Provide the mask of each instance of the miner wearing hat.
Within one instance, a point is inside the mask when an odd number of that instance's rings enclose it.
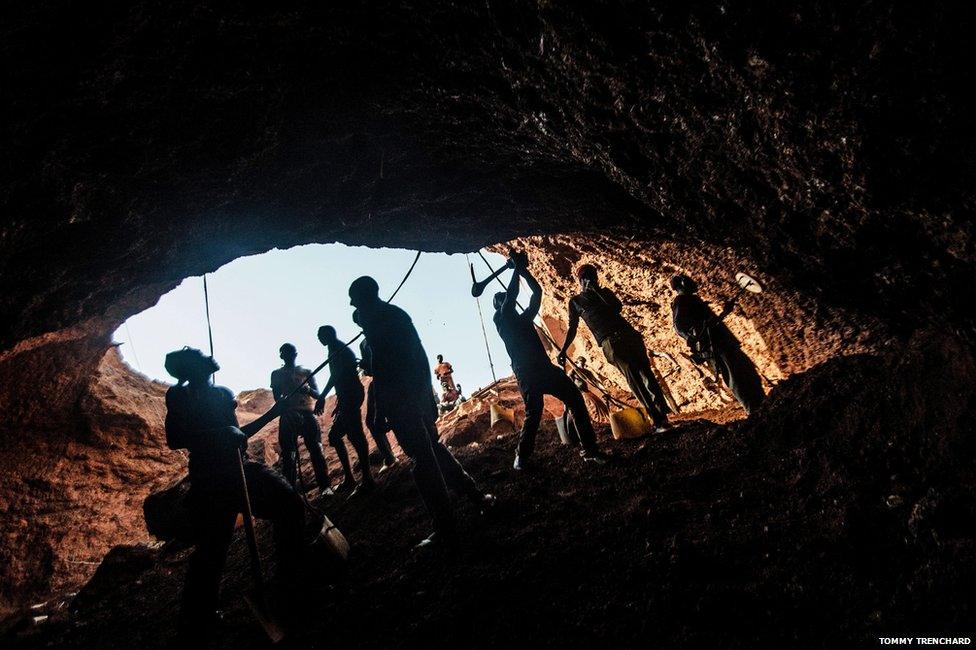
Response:
[[[597,270],[592,264],[583,264],[576,271],[581,290],[568,301],[569,327],[566,338],[558,357],[559,363],[565,363],[568,348],[575,340],[581,318],[584,321],[609,362],[623,374],[632,393],[651,418],[659,430],[667,429],[669,408],[653,371],[643,338],[622,316],[622,303],[610,288],[600,287]]]
[[[674,330],[689,344],[692,358],[696,363],[710,365],[717,376],[720,376],[749,415],[766,399],[761,379],[753,363],[741,348],[740,342],[724,323],[724,318],[733,308],[733,303],[727,303],[720,314],[716,315],[699,295],[697,283],[687,275],[679,274],[672,277],[671,284],[676,293],[671,305]]]
[[[241,458],[246,455],[247,439],[274,417],[278,407],[244,427],[239,427],[235,412],[236,403],[230,390],[212,385],[210,376],[220,368],[216,362],[196,349],[185,348],[166,355],[165,368],[179,383],[167,390],[165,427],[168,448],[188,450],[190,487],[188,503],[196,548],[189,559],[180,617],[180,635],[182,639],[199,639],[208,635],[219,618],[217,610],[220,580],[227,552],[233,537],[237,515],[242,512],[244,494],[241,475]],[[281,475],[265,465],[249,461],[242,464],[253,515],[273,521],[279,581],[282,587],[293,585],[298,576],[296,563],[301,559],[304,510],[302,499]]]
[[[309,455],[317,484],[321,493],[325,493],[331,488],[321,441],[321,428],[313,412],[315,401],[319,396],[314,378],[310,371],[296,364],[297,350],[292,343],[284,343],[278,351],[284,365],[271,373],[271,390],[276,403],[281,403],[282,409],[279,421],[279,445],[281,450],[282,472],[291,485],[295,486],[297,481],[298,441],[299,437],[303,440]]]

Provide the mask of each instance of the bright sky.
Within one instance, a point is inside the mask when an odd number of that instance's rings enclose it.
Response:
[[[352,338],[359,330],[352,321],[347,289],[352,280],[361,275],[371,275],[379,282],[381,297],[387,299],[402,279],[415,255],[415,251],[315,244],[240,258],[207,275],[214,343],[214,355],[221,367],[215,381],[235,391],[269,386],[270,373],[281,364],[277,350],[283,342],[292,342],[298,348],[298,364],[311,369],[325,359],[325,349],[315,337],[319,325],[332,324],[343,341]],[[413,320],[433,366],[439,353],[454,365],[456,379],[466,395],[492,381],[475,299],[470,296],[471,278],[464,254],[423,253],[413,273],[394,300]],[[163,366],[165,353],[187,345],[209,351],[202,278],[192,276],[160,299],[156,306],[132,317],[113,334],[127,363],[150,377],[172,383]],[[511,374],[510,362],[492,323],[491,295],[501,287],[494,283],[480,299],[496,374],[500,378]],[[479,279],[490,273],[476,253],[470,256]],[[502,255],[484,253],[495,268],[504,263]],[[326,384],[327,368],[317,376],[319,386]]]

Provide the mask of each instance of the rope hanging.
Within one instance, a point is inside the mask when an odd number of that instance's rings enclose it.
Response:
[[[306,377],[303,382],[284,398],[284,402],[288,400],[296,394],[308,384],[309,380],[324,368],[330,362],[331,354],[317,367],[310,373]],[[401,281],[390,297],[385,302],[389,304],[404,285],[414,270],[419,259],[422,253],[421,251],[417,251],[415,258]],[[349,347],[365,334],[361,329],[358,334],[348,341],[344,343],[344,347]]]
[[[484,321],[483,314],[480,304],[480,297],[476,297],[476,303],[482,331],[484,342],[494,384],[498,382],[494,367]],[[470,265],[470,259],[468,253],[465,254],[466,262]]]
[[[212,359],[214,355],[214,349],[209,302],[209,297],[207,281],[207,277],[205,273],[203,276],[203,284],[205,303],[205,308],[208,332],[210,355]],[[211,381],[215,380],[216,373],[211,374]]]

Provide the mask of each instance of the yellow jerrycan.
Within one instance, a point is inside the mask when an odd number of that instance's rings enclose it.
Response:
[[[615,412],[610,415],[610,422],[612,434],[615,439],[629,439],[638,438],[654,432],[654,424],[643,408],[629,407]]]
[[[513,430],[516,428],[514,411],[493,402],[490,407],[490,414],[491,428],[494,428],[499,421],[507,422]]]

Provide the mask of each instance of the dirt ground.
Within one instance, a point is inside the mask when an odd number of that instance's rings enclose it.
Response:
[[[642,440],[608,442],[616,461],[607,467],[585,466],[571,448],[559,444],[552,421],[543,425],[536,469],[522,475],[511,470],[515,434],[484,431],[479,442],[455,449],[463,464],[500,502],[486,518],[460,503],[463,537],[454,549],[414,550],[412,546],[428,532],[428,522],[404,463],[385,476],[380,491],[359,501],[330,497],[320,502],[354,546],[345,571],[309,569],[314,585],[303,606],[289,611],[290,647],[540,647],[544,648],[623,647],[875,647],[877,636],[925,635],[972,636],[976,629],[972,585],[976,579],[976,479],[972,465],[973,360],[965,348],[928,338],[890,359],[865,355],[840,358],[780,383],[758,417],[721,424],[704,419],[680,422],[673,431]],[[55,601],[29,615],[50,614],[42,623],[8,621],[2,640],[8,648],[164,648],[172,639],[187,551],[117,548],[82,593],[59,608]],[[236,539],[222,585],[225,616],[214,648],[257,648],[267,644],[240,596],[248,588],[246,548]],[[271,565],[270,537],[262,526],[262,549]]]

